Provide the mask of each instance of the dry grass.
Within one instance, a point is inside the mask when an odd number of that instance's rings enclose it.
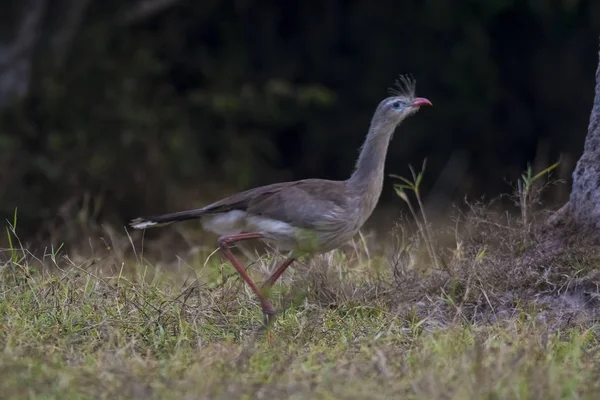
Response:
[[[430,262],[422,240],[397,229],[393,245],[378,247],[361,238],[351,247],[294,265],[272,292],[274,304],[283,310],[272,329],[264,335],[259,329],[262,317],[256,300],[218,253],[208,257],[213,249],[193,248],[176,260],[162,260],[163,249],[147,241],[145,255],[140,254],[140,238],[121,237],[111,231],[110,247],[70,257],[55,251],[35,257],[18,245],[15,235],[0,264],[0,392],[5,399],[38,398],[51,399],[124,398],[189,399],[286,398],[300,399],[479,398],[520,398],[524,399],[595,398],[600,386],[598,379],[600,341],[597,335],[599,248],[579,240],[552,252],[542,245],[543,235],[528,221],[493,212],[489,204],[474,204],[461,214],[455,228],[435,233],[439,268]],[[252,273],[261,280],[276,263],[268,252],[252,265]]]
[[[509,319],[526,312],[528,319],[534,319],[556,329],[566,326],[573,316],[594,324],[599,317],[598,286],[600,282],[600,249],[597,238],[586,237],[559,243],[550,240],[543,224],[526,227],[521,219],[512,217],[506,213],[494,213],[489,204],[472,204],[460,217],[464,222],[461,229],[455,229],[447,236],[453,236],[453,244],[444,246],[443,268],[423,270],[412,266],[403,251],[396,252],[393,265],[396,287],[404,289],[396,291],[396,310],[407,309],[417,305],[415,309],[420,318],[427,318],[430,323],[441,326],[460,321],[471,324],[487,324]]]

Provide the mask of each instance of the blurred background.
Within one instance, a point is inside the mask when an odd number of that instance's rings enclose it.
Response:
[[[0,3],[0,216],[11,221],[18,206],[18,231],[24,241],[67,240],[104,223],[121,228],[130,218],[200,206],[238,190],[279,181],[315,177],[344,180],[350,174],[374,110],[398,75],[409,72],[417,79],[417,93],[435,104],[405,122],[395,134],[387,160],[387,173],[409,175],[408,165],[420,166],[425,157],[429,161],[422,189],[430,209],[441,213],[464,198],[490,198],[507,192],[530,162],[538,171],[561,159],[558,176],[568,181],[550,193],[549,204],[565,201],[569,191],[568,180],[583,147],[592,100],[599,39],[600,2],[593,0],[516,0],[298,1],[202,0],[6,0]],[[405,207],[392,190],[393,179],[387,179],[378,212],[380,222]]]

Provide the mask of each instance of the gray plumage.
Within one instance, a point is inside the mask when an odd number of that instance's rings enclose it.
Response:
[[[151,217],[138,218],[130,222],[132,227],[140,229],[193,219],[200,219],[204,228],[220,235],[219,243],[236,268],[240,269],[228,254],[228,246],[235,241],[256,238],[270,242],[281,250],[291,251],[292,255],[288,263],[268,281],[272,285],[289,263],[300,255],[326,252],[341,246],[355,235],[373,212],[382,191],[384,176],[384,165],[389,143],[398,124],[418,110],[420,106],[432,104],[427,99],[415,97],[415,81],[401,76],[396,89],[390,90],[392,96],[382,100],[376,109],[354,170],[349,179],[342,181],[311,179],[279,183],[253,188],[230,196],[202,208]],[[270,303],[258,294],[266,314],[272,313]],[[251,279],[241,274],[250,285]]]

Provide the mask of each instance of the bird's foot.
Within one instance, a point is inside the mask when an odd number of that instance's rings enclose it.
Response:
[[[263,309],[263,314],[264,318],[263,320],[265,328],[271,326],[276,318],[277,317],[277,313],[274,309],[272,310],[268,310],[268,311]]]
[[[263,314],[264,318],[264,326],[265,328],[270,326],[276,318],[277,312],[274,306],[267,300],[267,301],[263,302],[262,307]]]

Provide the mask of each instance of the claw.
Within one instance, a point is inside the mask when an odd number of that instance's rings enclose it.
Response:
[[[275,310],[274,309],[270,310],[265,310],[263,309],[264,322],[264,326],[267,327],[268,327],[273,323],[276,318],[277,314]]]

